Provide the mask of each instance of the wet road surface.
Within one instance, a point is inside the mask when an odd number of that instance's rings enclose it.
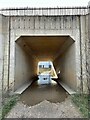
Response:
[[[65,98],[69,97],[68,96],[68,94],[60,85],[56,84],[44,85],[38,85],[36,81],[35,83],[34,83],[27,89],[22,93],[20,99],[23,103],[27,105],[32,106],[41,102],[45,100],[47,100],[54,103],[60,102],[59,103],[65,100]]]

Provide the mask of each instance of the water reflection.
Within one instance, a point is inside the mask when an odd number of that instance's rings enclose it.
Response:
[[[31,106],[41,102],[41,101],[46,100],[56,103],[57,102],[61,102],[65,100],[65,99],[68,95],[66,91],[60,86],[57,84],[42,85],[38,85],[36,81],[35,83],[32,84],[25,92],[21,94],[21,98],[20,98],[22,102],[28,105],[32,105]]]

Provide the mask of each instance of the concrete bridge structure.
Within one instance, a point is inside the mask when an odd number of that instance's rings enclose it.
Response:
[[[87,55],[86,55],[88,36],[88,22],[89,24],[88,18],[89,16],[88,11],[88,7],[73,7],[71,8],[19,8],[1,9],[0,12],[0,81],[2,81],[2,87],[4,92],[10,91],[13,92],[15,91],[23,85],[30,81],[33,75],[37,74],[37,65],[39,61],[52,61],[54,65],[56,72],[61,71],[60,76],[60,81],[61,81],[66,85],[73,90],[77,92],[84,91],[82,92],[87,92],[87,80],[86,59]]]

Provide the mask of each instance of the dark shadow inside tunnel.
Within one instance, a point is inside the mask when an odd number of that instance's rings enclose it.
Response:
[[[15,84],[14,89],[15,91],[19,88],[25,84],[29,82],[31,85],[32,81],[34,82],[33,83],[20,97],[24,99],[25,97],[29,99],[37,99],[36,101],[40,102],[43,98],[44,99],[48,98],[49,100],[50,100],[49,96],[50,96],[51,93],[52,103],[54,99],[58,99],[59,102],[60,94],[63,99],[62,95],[66,96],[66,91],[60,86],[59,81],[62,81],[68,86],[74,90],[76,89],[76,82],[75,63],[76,65],[75,56],[75,46],[74,41],[71,37],[67,35],[68,36],[22,36],[17,39],[15,43]],[[60,79],[54,78],[52,78],[52,81],[56,81],[57,83],[58,84],[53,84],[47,85],[45,88],[44,85],[40,85],[44,87],[41,87],[36,84],[37,83],[37,74],[38,76],[37,67],[39,61],[52,61],[54,68],[55,66],[56,75],[56,77],[59,70],[60,72]],[[34,76],[36,80],[33,81],[33,78]],[[41,100],[39,98],[37,97],[42,96]],[[31,94],[33,97],[29,97]],[[50,92],[48,91],[49,89],[50,91]],[[45,91],[45,95],[44,93]],[[33,104],[32,102],[31,104]],[[55,97],[57,98],[54,98]],[[65,100],[65,97],[64,98]]]

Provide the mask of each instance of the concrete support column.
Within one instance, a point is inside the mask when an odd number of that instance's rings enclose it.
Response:
[[[87,47],[88,45],[87,52],[87,67],[88,79],[88,83],[89,95],[90,93],[90,1],[88,4],[88,9],[89,7],[88,12],[88,44]]]
[[[3,79],[3,53],[4,49],[3,51],[4,47],[4,44],[2,32],[2,15],[0,15],[0,108],[3,108],[1,107],[2,105],[2,94],[3,90],[2,92]]]
[[[88,118],[90,118],[90,2],[89,0],[88,7],[88,42],[87,55],[87,68],[88,82],[88,88],[89,98],[88,96],[89,100],[88,98],[88,104],[89,108],[87,109],[89,109],[88,112],[89,110],[88,114]]]
[[[74,31],[75,41],[75,62],[76,76],[77,90],[75,91],[80,92],[81,91],[81,87],[80,89],[81,85],[80,87],[81,83],[80,77],[81,75],[81,66],[80,61],[81,63],[80,56],[80,30],[79,29],[76,31]],[[77,24],[79,25],[79,21]],[[78,17],[78,19],[79,19],[79,18]],[[76,35],[76,33],[77,33],[77,34]]]
[[[86,28],[85,30],[86,26],[86,17],[84,16],[80,16],[80,35],[81,33],[80,37],[81,35],[80,41],[81,39],[81,46],[80,44],[81,48],[80,49],[81,53],[81,57],[80,55],[81,59],[81,75],[82,85],[84,86],[80,86],[84,89],[83,90],[84,93],[87,92],[87,81],[86,68],[86,41],[87,43],[86,38]]]
[[[4,43],[4,54],[3,52],[4,56],[4,65],[3,78],[4,82],[3,80],[3,87],[4,85],[3,89],[4,87],[4,92],[8,91],[9,89],[9,20],[7,16],[7,19],[4,15],[3,18],[3,29]]]
[[[3,91],[5,94],[8,89],[8,57],[9,59],[8,54],[9,54],[8,51],[9,37],[8,22],[8,17],[6,18],[5,16],[1,15],[0,16],[0,79],[2,82]]]
[[[10,62],[9,75],[9,88],[11,92],[14,91],[14,78],[15,74],[14,76],[15,71],[14,73],[15,67],[15,35],[13,31],[10,31]]]

